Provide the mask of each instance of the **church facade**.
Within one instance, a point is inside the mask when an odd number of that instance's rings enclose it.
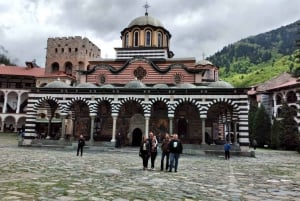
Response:
[[[197,61],[194,57],[186,58],[175,58],[173,53],[170,49],[171,34],[160,21],[150,16],[146,12],[145,16],[138,17],[130,22],[128,26],[121,31],[122,48],[115,48],[117,58],[111,59],[101,59],[101,50],[88,39],[79,37],[48,38],[45,74],[37,77],[36,86],[29,92],[25,126],[26,132],[24,144],[32,144],[35,138],[44,138],[49,140],[68,141],[76,140],[82,134],[91,145],[96,145],[102,142],[114,142],[117,133],[121,133],[123,146],[139,146],[143,135],[147,136],[151,130],[161,140],[166,133],[177,133],[184,144],[199,144],[200,145],[221,144],[228,140],[238,146],[249,146],[248,121],[249,102],[246,88],[234,88],[229,83],[219,80],[218,73],[218,67],[206,60]]]

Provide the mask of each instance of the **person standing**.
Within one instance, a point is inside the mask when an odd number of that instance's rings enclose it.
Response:
[[[256,150],[257,144],[256,138],[255,140],[254,138],[252,142],[254,150]]]
[[[231,146],[228,141],[224,144],[225,158],[225,160],[229,160],[230,158],[230,152]]]
[[[162,152],[161,159],[161,171],[163,171],[164,167],[164,160],[166,157],[166,170],[168,170],[169,166],[169,145],[170,139],[169,134],[166,134],[165,137],[162,142],[161,147]]]
[[[177,172],[179,159],[180,154],[182,154],[183,147],[181,142],[178,138],[178,136],[177,134],[173,134],[173,138],[170,142],[169,145],[170,157],[169,172],[173,172],[172,171],[173,166],[176,173]],[[175,161],[175,166],[174,164]]]
[[[150,154],[151,162],[151,169],[154,169],[156,157],[157,155],[157,148],[158,142],[156,138],[156,136],[154,136],[153,132],[150,132],[149,134],[149,138],[151,146],[151,156]]]
[[[77,155],[78,157],[79,155],[79,151],[81,156],[82,156],[83,152],[83,148],[85,145],[85,141],[83,135],[80,135],[79,139],[78,140]]]
[[[139,156],[142,158],[143,164],[143,170],[146,170],[148,167],[148,161],[151,154],[151,145],[149,139],[147,139],[144,135],[140,146]]]

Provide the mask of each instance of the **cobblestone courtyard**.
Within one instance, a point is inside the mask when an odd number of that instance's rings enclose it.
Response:
[[[44,201],[48,200],[55,201],[63,200],[67,201],[88,200],[102,201],[111,200],[117,201],[160,200],[183,200],[187,201],[196,200],[266,200],[300,200],[300,154],[293,152],[264,150],[260,149],[256,150],[256,158],[244,157],[232,157],[230,161],[226,161],[223,156],[195,156],[183,154],[179,162],[178,173],[160,172],[160,154],[157,158],[155,170],[142,171],[142,162],[138,155],[137,148],[124,148],[105,152],[85,150],[82,157],[77,157],[74,150],[61,150],[41,148],[27,148],[17,147],[16,137],[0,134],[0,200]]]

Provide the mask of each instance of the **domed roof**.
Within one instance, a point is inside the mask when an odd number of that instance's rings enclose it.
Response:
[[[213,63],[208,60],[207,60],[204,59],[199,61],[195,64],[198,65],[213,65]]]
[[[129,25],[128,24],[128,28],[132,27],[133,26],[137,26],[150,25],[158,27],[164,27],[162,23],[158,20],[150,16],[146,15],[144,16],[142,16],[138,17],[131,21]]]
[[[168,85],[166,84],[156,84],[152,87],[155,88],[168,88]]]
[[[213,82],[211,84],[207,85],[212,88],[234,88],[230,83],[220,80],[219,81]]]
[[[144,88],[147,86],[140,81],[138,80],[134,80],[129,82],[123,87],[126,88]]]
[[[44,86],[46,88],[68,88],[72,86],[70,86],[64,82],[58,80],[54,80],[56,81],[53,81]]]
[[[193,84],[189,83],[182,83],[177,85],[175,85],[179,88],[195,88],[197,87]]]
[[[81,83],[76,86],[78,88],[98,88],[95,84],[91,83]]]
[[[100,88],[114,88],[114,85],[110,84],[104,84],[106,85],[101,85]]]

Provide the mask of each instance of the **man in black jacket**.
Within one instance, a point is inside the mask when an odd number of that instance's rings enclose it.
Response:
[[[175,172],[177,172],[179,157],[182,152],[183,148],[181,141],[178,139],[178,135],[177,134],[173,134],[173,138],[170,142],[169,145],[170,159],[169,172],[172,172],[172,169],[174,166]],[[174,164],[174,160],[175,162],[175,167]]]
[[[83,152],[83,148],[85,145],[85,141],[83,135],[80,135],[78,142],[77,155],[78,157],[79,155],[79,150],[81,154],[82,157]]]

